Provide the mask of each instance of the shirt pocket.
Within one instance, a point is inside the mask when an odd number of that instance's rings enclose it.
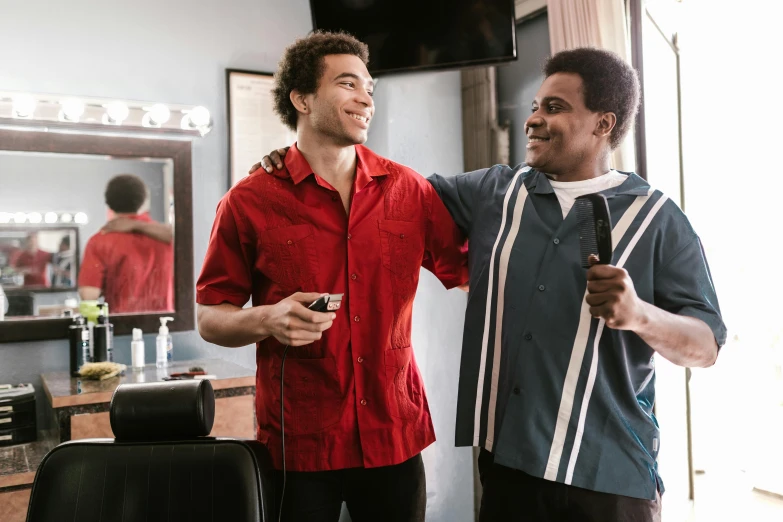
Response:
[[[342,398],[335,358],[330,356],[316,359],[306,358],[294,358],[286,357],[283,389],[285,405],[285,430],[287,434],[302,435],[320,432],[340,422]],[[273,416],[279,416],[280,394],[281,359],[276,357],[274,361],[274,395],[278,398],[275,402],[277,410]]]
[[[412,366],[412,348],[409,346],[402,348],[385,351],[386,398],[391,416],[407,420],[415,420],[420,416],[423,406],[423,389],[421,379]]]
[[[423,261],[424,249],[423,235],[420,223],[394,220],[379,220],[379,227],[381,247],[381,251],[383,266],[389,270],[396,276],[404,278],[419,270]]]
[[[319,272],[319,266],[313,228],[307,224],[302,224],[282,227],[265,231],[262,235],[260,250],[263,260],[262,273],[280,286],[287,289],[298,289],[313,283]]]

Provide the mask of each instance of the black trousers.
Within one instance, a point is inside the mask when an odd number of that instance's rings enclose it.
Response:
[[[287,522],[338,522],[344,500],[353,522],[424,522],[426,505],[426,484],[424,465],[420,454],[407,461],[397,465],[377,468],[354,468],[342,470],[315,472],[288,472],[283,503],[282,521]],[[279,504],[283,477],[282,472],[275,472],[275,489],[277,493],[277,507]]]
[[[523,472],[495,464],[492,453],[481,449],[478,463],[483,492],[479,518],[481,522],[661,522],[661,504],[660,497],[655,501],[602,493],[550,481],[528,475]]]

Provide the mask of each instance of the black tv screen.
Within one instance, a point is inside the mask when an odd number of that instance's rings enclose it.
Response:
[[[498,63],[516,59],[514,0],[310,0],[314,29],[330,31],[344,31],[353,35],[368,45],[370,52],[369,71],[375,75],[401,71],[451,68]]]

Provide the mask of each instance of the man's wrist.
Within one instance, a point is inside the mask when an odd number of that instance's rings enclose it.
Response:
[[[251,312],[251,317],[254,327],[254,334],[257,338],[259,342],[272,335],[268,320],[271,306],[269,305],[262,305],[260,306],[255,306],[250,308]]]
[[[634,322],[634,327],[632,330],[640,336],[649,330],[653,322],[654,306],[636,297],[637,301],[637,316]]]

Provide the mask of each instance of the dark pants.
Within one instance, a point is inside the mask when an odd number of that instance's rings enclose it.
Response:
[[[342,470],[315,472],[287,472],[282,521],[287,522],[337,522],[340,516],[342,503],[346,503],[352,522],[425,522],[426,488],[425,472],[421,455],[418,455],[398,465],[376,468],[354,468]],[[278,507],[282,483],[282,472],[277,472],[275,477]]]
[[[534,477],[523,472],[495,464],[492,453],[482,449],[479,458],[479,470],[483,491],[479,518],[480,522],[632,522],[660,522],[661,505],[660,497],[655,501],[596,492]]]

